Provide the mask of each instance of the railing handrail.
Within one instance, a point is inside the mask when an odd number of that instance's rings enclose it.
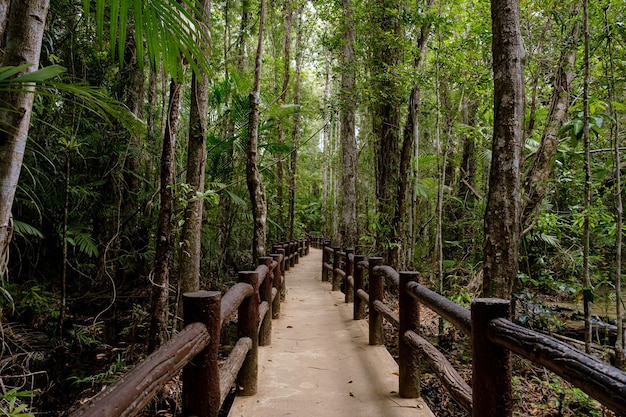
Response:
[[[120,379],[72,413],[70,417],[128,417],[136,415],[147,405],[163,386],[183,369],[183,411],[184,415],[217,416],[230,387],[237,381],[239,395],[253,395],[257,389],[258,358],[257,346],[271,344],[271,319],[279,316],[280,302],[284,297],[285,280],[284,271],[298,263],[299,257],[308,254],[310,241],[306,238],[277,244],[272,247],[272,255],[260,258],[255,271],[239,271],[239,282],[231,287],[225,294],[215,291],[200,291],[183,295],[183,305],[186,325],[183,330],[147,358],[138,364]],[[217,361],[221,329],[233,315],[238,311],[238,341],[225,362],[218,368]]]
[[[617,413],[626,414],[626,373],[557,339],[515,324],[505,318],[509,301],[494,299],[475,299],[470,311],[418,283],[415,272],[398,272],[393,268],[382,263],[382,258],[372,256],[367,261],[363,255],[353,255],[337,247],[330,247],[330,239],[317,239],[311,237],[312,244],[323,249],[323,281],[329,281],[328,272],[332,273],[334,290],[344,287],[345,292],[353,292],[355,319],[363,319],[365,315],[355,304],[365,301],[369,306],[370,344],[382,344],[382,317],[386,319],[400,329],[399,348],[399,369],[400,395],[419,396],[419,366],[402,362],[415,361],[416,355],[403,353],[407,344],[412,350],[420,349],[436,369],[437,374],[459,404],[477,416],[485,417],[507,415],[511,412],[511,385],[509,356],[511,352],[540,365],[544,366]],[[419,306],[417,302],[422,303],[448,321],[472,339],[473,370],[473,383],[488,391],[492,386],[493,392],[473,398],[469,387],[436,348],[419,336]],[[400,310],[398,316],[384,305],[381,290],[383,280],[399,288]],[[364,292],[363,274],[368,271],[370,292]],[[354,261],[353,275],[347,274],[345,267]],[[404,294],[415,301],[414,305],[402,298]],[[402,285],[405,274],[413,277]],[[407,304],[412,312],[406,313]]]

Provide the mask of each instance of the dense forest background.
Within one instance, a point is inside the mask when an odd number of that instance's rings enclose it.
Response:
[[[3,237],[0,289],[2,405],[18,394],[36,393],[38,406],[51,410],[59,401],[76,402],[82,393],[107,382],[178,329],[180,292],[195,288],[225,289],[273,243],[312,234],[333,237],[335,245],[356,247],[359,254],[382,254],[396,268],[418,270],[431,287],[462,304],[483,291],[485,222],[495,120],[490,2],[485,0],[304,1],[213,1],[117,0],[105,1],[37,0],[47,11],[36,72],[20,81],[37,81],[21,173],[12,203],[3,197],[13,215],[8,238]],[[524,49],[524,110],[520,118],[519,271],[504,287],[522,308],[518,321],[555,333],[566,326],[547,305],[548,301],[579,311],[589,302],[600,326],[587,339],[587,344],[614,346],[618,365],[623,351],[621,296],[622,174],[626,109],[626,3],[615,0],[522,0],[518,6]],[[0,100],[2,131],[8,131],[9,98],[24,88],[16,76],[25,70],[9,59],[8,43],[16,1],[0,0]],[[0,163],[8,167],[15,162],[4,154]]]

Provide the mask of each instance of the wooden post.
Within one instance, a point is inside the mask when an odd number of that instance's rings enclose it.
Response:
[[[384,278],[381,276],[373,272],[375,267],[383,264],[383,257],[370,257],[369,260],[369,345],[380,345],[384,344],[383,324],[383,315],[374,309],[374,302],[377,300],[383,301],[384,295]]]
[[[341,260],[339,252],[340,252],[340,248],[338,247],[334,247],[333,250],[333,263],[332,286],[332,291],[339,291],[340,289],[340,278],[339,274],[336,273],[336,268],[337,270],[340,266],[340,262]]]
[[[345,300],[344,298],[345,303],[352,303],[354,300],[354,291],[350,287],[347,277],[352,276],[354,281],[354,265],[353,260],[350,260],[350,255],[354,256],[354,248],[349,248],[345,250],[345,275],[346,277],[344,282]]]
[[[296,263],[297,259],[297,246],[296,242],[292,240],[289,244],[290,248],[290,267],[294,267]]]
[[[259,285],[259,292],[260,302],[266,301],[268,304],[268,312],[262,320],[259,335],[259,346],[266,346],[271,344],[272,318],[272,305],[273,307],[272,298],[273,276],[271,268],[273,259],[270,257],[259,257],[259,265],[266,265],[268,268],[268,272],[264,280]]]
[[[322,282],[329,282],[328,271],[325,265],[329,262],[329,258],[328,253],[326,249],[329,245],[330,244],[326,241],[325,241],[322,247]]]
[[[280,316],[281,304],[282,283],[281,258],[282,254],[273,254],[269,255],[278,263],[274,269],[273,277],[273,287],[277,289],[277,294],[273,301],[272,310],[272,318],[277,320]]]
[[[278,253],[278,250],[282,248],[282,245],[277,244],[273,244],[272,247],[272,251],[270,252],[274,253]]]
[[[286,297],[286,276],[284,272],[286,263],[285,259],[286,255],[285,250],[286,249],[282,248],[277,251],[279,255],[281,255],[282,260],[280,263],[280,271],[282,278],[282,282],[280,288],[280,295],[281,301],[285,301]]]
[[[353,309],[353,314],[354,320],[361,320],[365,318],[366,309],[365,308],[366,306],[364,302],[358,295],[358,290],[364,290],[364,278],[363,269],[357,265],[366,258],[362,255],[355,255],[354,260],[354,294],[353,298],[354,302]]]
[[[302,251],[302,247],[301,240],[295,240],[296,249],[295,254],[296,255],[295,260],[295,264],[297,264],[299,263],[299,259],[302,254],[301,249]]]
[[[307,235],[305,242],[305,256],[308,256],[310,251],[311,241],[310,237],[308,236]]]
[[[290,269],[291,263],[290,256],[291,258],[291,248],[289,243],[283,243],[282,247],[285,251],[285,262],[284,266],[283,271],[287,271]]]
[[[204,350],[194,357],[183,369],[182,409],[185,415],[194,415],[200,417],[217,417],[220,409],[220,384],[218,360],[218,354],[220,343],[221,313],[221,293],[217,291],[199,291],[183,294],[183,312],[186,325],[196,322],[204,323],[211,337],[209,343]]]
[[[410,347],[404,339],[404,334],[408,331],[413,331],[419,334],[419,325],[420,321],[419,308],[419,302],[406,292],[406,287],[409,282],[419,282],[419,272],[400,272],[399,275],[399,395],[403,398],[416,398],[420,396],[420,369],[419,356],[418,352]]]
[[[472,361],[473,365],[472,384],[473,408],[472,417],[512,417],[511,359],[509,350],[493,343],[489,340],[488,329],[491,320],[499,318],[507,318],[509,314],[510,302],[506,300],[489,298],[484,298],[473,301],[471,309],[472,335]]]
[[[252,346],[247,355],[237,377],[237,384],[239,388],[238,394],[245,396],[255,395],[257,393],[258,375],[258,351],[259,305],[259,296],[258,273],[254,271],[239,271],[238,281],[250,284],[254,290],[254,294],[243,301],[238,310],[238,338],[247,337],[252,338]]]

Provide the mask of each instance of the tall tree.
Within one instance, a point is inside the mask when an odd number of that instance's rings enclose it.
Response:
[[[279,105],[284,105],[289,87],[291,68],[291,35],[294,17],[292,0],[286,0],[284,11],[284,17],[285,31],[283,41],[283,75],[282,86],[279,97]],[[277,217],[276,221],[281,228],[285,229],[284,218],[284,174],[283,157],[278,159],[276,167],[277,173],[276,183],[277,195]],[[285,141],[285,131],[283,121],[279,119],[278,126],[278,142],[283,145]]]
[[[492,143],[492,159],[489,178],[489,189],[484,228],[484,273],[482,296],[510,299],[512,291],[512,287],[518,271],[520,232],[520,179],[522,119],[524,114],[524,60],[525,52],[520,27],[520,14],[518,0],[491,0],[491,9],[493,39],[492,46],[494,85],[494,125]]]
[[[250,105],[248,128],[248,141],[246,170],[248,187],[252,209],[253,227],[253,240],[252,255],[253,263],[256,264],[258,257],[266,255],[266,227],[267,209],[265,192],[258,165],[258,128],[262,62],[263,42],[263,36],[265,21],[265,15],[266,9],[265,0],[260,0],[259,31],[257,48],[256,53],[254,83],[253,92],[249,95]]]
[[[295,237],[295,206],[297,186],[298,145],[300,136],[301,124],[301,117],[300,113],[295,113],[294,118],[292,141],[293,149],[290,155],[290,173],[289,196],[288,225],[288,239],[292,241]],[[296,13],[297,17],[296,54],[296,65],[295,80],[296,78],[294,104],[297,106],[301,106],[302,79],[303,49],[302,43],[303,35],[303,26],[302,15],[304,1],[298,7]]]
[[[376,193],[378,208],[378,223],[377,244],[384,252],[386,263],[394,267],[398,265],[399,240],[398,235],[398,212],[399,168],[400,158],[399,151],[401,106],[403,102],[398,72],[402,56],[400,40],[402,36],[400,22],[402,4],[397,0],[389,1],[377,0],[371,4],[372,19],[374,23],[371,34],[373,62],[372,76],[373,98],[373,129],[376,157],[375,165],[376,177]]]
[[[21,170],[30,123],[34,98],[32,85],[27,85],[22,88],[4,94],[0,99],[0,277],[4,277],[7,271],[8,253],[12,234],[11,211]],[[0,36],[0,58],[1,66],[17,66],[28,65],[21,73],[28,73],[38,69],[49,4],[49,0],[3,2],[0,6]]]
[[[609,5],[604,7],[604,22],[606,42],[606,54],[608,58],[607,68],[608,92],[609,103],[611,103],[611,114],[615,122],[613,129],[611,129],[614,153],[613,154],[615,171],[616,228],[617,232],[623,229],[623,207],[621,171],[622,162],[620,144],[619,140],[620,134],[620,124],[615,107],[616,100],[615,83],[615,70],[613,40],[613,25],[608,15]],[[622,233],[616,233],[615,266],[615,276],[614,283],[615,287],[616,309],[616,323],[617,331],[615,345],[615,366],[623,370],[625,364],[624,339],[624,315],[622,301],[622,273],[623,237]]]
[[[559,60],[555,69],[553,81],[553,91],[548,115],[542,135],[541,143],[526,173],[523,186],[525,196],[522,208],[522,227],[528,222],[544,197],[546,189],[546,182],[552,173],[553,159],[556,154],[559,141],[559,132],[566,118],[570,104],[570,95],[575,74],[575,66],[582,25],[578,17],[582,2],[578,1],[572,7],[569,20],[571,27],[564,37]],[[526,231],[531,231],[527,227]]]
[[[399,208],[398,217],[401,221],[400,230],[401,250],[399,262],[402,269],[409,267],[413,260],[414,236],[413,207],[415,187],[410,186],[417,181],[416,171],[412,166],[412,161],[417,158],[417,153],[419,142],[419,113],[421,97],[421,86],[417,80],[413,85],[409,96],[407,117],[405,122],[400,157],[400,180],[398,192]],[[431,20],[426,17],[417,32],[414,70],[417,75],[421,73],[425,59],[431,32]],[[429,8],[434,4],[434,0],[425,0],[421,13],[426,14]]]
[[[149,352],[154,351],[168,339],[168,331],[169,265],[172,249],[172,216],[174,208],[175,152],[176,136],[180,115],[180,107],[182,91],[182,85],[179,81],[172,79],[170,83],[170,93],[165,132],[163,140],[160,170],[159,192],[160,198],[160,205],[157,224],[155,262],[152,279],[151,314],[150,333],[148,347]]]
[[[188,142],[187,163],[187,174],[186,181],[189,186],[189,192],[187,198],[187,205],[185,209],[185,222],[183,226],[181,240],[181,256],[179,270],[180,287],[182,292],[198,291],[200,280],[201,246],[201,237],[205,180],[206,146],[207,129],[209,78],[205,71],[200,70],[198,74],[192,73],[191,102],[189,121],[190,126]],[[211,0],[202,0],[202,14],[198,20],[198,25],[203,26],[203,22],[207,21],[211,13]],[[208,33],[208,27],[203,30]]]
[[[357,155],[355,131],[355,117],[357,104],[356,99],[356,84],[355,27],[354,8],[352,0],[342,0],[343,9],[342,18],[342,37],[343,41],[341,59],[342,68],[341,73],[340,107],[342,175],[341,220],[340,231],[341,244],[345,247],[355,247],[358,241],[356,180],[357,176]]]
[[[591,214],[590,211],[592,200],[591,154],[590,151],[589,106],[590,66],[590,41],[589,18],[589,4],[588,0],[583,0],[583,20],[584,42],[584,65],[583,88],[583,135],[585,178],[583,200],[584,211],[583,216],[583,254],[582,282],[583,289],[584,329],[585,351],[590,354],[592,339],[591,310],[591,304],[593,300],[593,292],[590,274],[591,231],[590,218]]]

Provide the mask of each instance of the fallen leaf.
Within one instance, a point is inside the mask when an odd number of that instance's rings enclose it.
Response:
[[[293,328],[293,326],[289,325],[288,324],[287,328]]]

